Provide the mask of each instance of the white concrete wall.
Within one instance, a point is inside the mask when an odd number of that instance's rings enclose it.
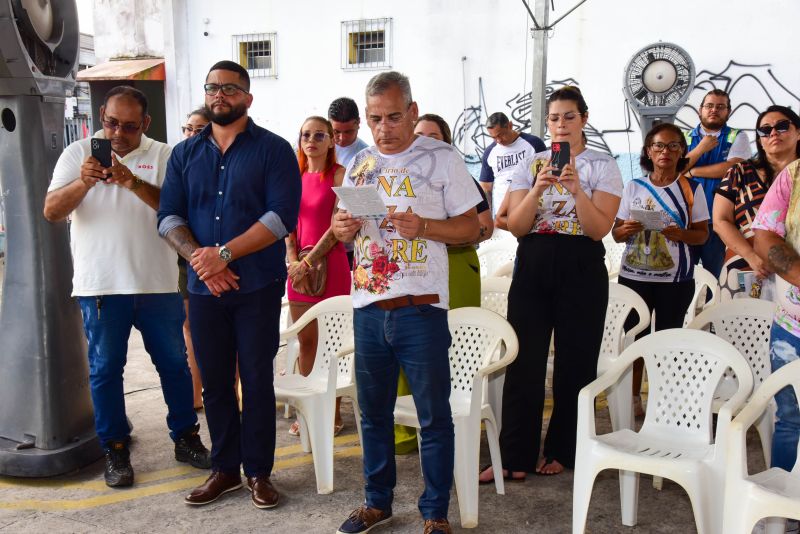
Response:
[[[161,0],[93,0],[95,46],[96,56],[101,60],[141,57],[162,57],[164,53],[164,29]]]
[[[479,79],[483,80],[483,122],[489,112],[504,111],[511,117],[515,98],[530,90],[531,24],[521,2],[509,0],[410,0],[404,3],[369,0],[355,0],[290,2],[270,0],[171,0],[172,4],[185,2],[186,39],[175,38],[175,58],[189,63],[190,70],[167,82],[168,87],[190,86],[189,96],[180,99],[181,115],[203,102],[202,84],[208,67],[220,59],[233,59],[231,34],[277,32],[278,78],[253,79],[254,103],[250,113],[258,123],[293,141],[304,116],[326,113],[330,100],[347,94],[362,104],[365,83],[376,71],[343,71],[340,67],[341,21],[365,18],[393,17],[393,67],[409,75],[420,111],[440,113],[453,127],[465,106],[481,106],[478,89]],[[614,153],[638,151],[641,143],[635,120],[627,114],[621,89],[623,69],[633,52],[657,40],[672,41],[686,49],[694,60],[701,79],[709,80],[709,72],[724,74],[713,85],[731,90],[735,111],[730,122],[735,126],[753,129],[756,112],[773,102],[799,107],[800,72],[797,68],[797,49],[791,22],[800,18],[800,3],[795,0],[701,0],[672,0],[590,0],[552,30],[549,45],[548,81],[573,79],[581,86],[590,108],[590,123],[604,134],[602,138]],[[679,113],[679,119],[692,126],[697,120],[691,109]],[[705,89],[694,93],[689,103],[696,108]],[[559,0],[552,21],[569,7]],[[613,133],[608,130],[622,130],[633,119],[632,132]],[[756,66],[728,68],[730,61]],[[366,128],[362,128],[363,138],[372,140]],[[111,0],[95,0],[97,6]]]

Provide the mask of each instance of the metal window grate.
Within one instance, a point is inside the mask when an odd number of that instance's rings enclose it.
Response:
[[[341,68],[345,70],[360,70],[383,69],[391,68],[392,36],[392,18],[379,18],[348,21],[343,21],[341,28],[342,41]]]
[[[251,78],[262,77],[277,77],[277,56],[276,51],[277,33],[269,33],[232,35],[233,49],[233,60],[247,69]]]

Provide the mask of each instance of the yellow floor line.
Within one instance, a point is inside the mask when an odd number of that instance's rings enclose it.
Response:
[[[192,488],[204,482],[208,475],[204,474],[200,476],[181,479],[145,487],[136,487],[129,489],[114,490],[105,494],[87,498],[71,500],[25,500],[0,502],[0,509],[29,509],[45,511],[79,510],[109,505]],[[292,468],[313,463],[312,454],[291,458],[276,461],[273,472]],[[335,451],[334,458],[341,458],[357,456],[361,456],[361,449],[359,445]],[[137,477],[137,484],[142,482],[141,477]]]

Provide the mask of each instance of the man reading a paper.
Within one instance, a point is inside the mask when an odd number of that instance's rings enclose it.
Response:
[[[459,154],[453,147],[431,138],[415,136],[413,126],[418,114],[417,104],[413,102],[408,78],[397,72],[382,72],[371,79],[366,88],[366,117],[376,145],[360,152],[348,166],[343,186],[372,188],[380,194],[388,213],[384,219],[355,218],[344,209],[334,216],[333,230],[339,241],[355,241],[353,300],[357,382],[362,426],[366,502],[349,515],[337,532],[345,534],[364,532],[391,519],[393,490],[396,479],[393,436],[393,417],[399,368],[407,374],[421,425],[421,451],[425,488],[418,504],[428,533],[450,533],[447,514],[453,476],[454,432],[449,402],[450,388],[448,350],[451,341],[447,321],[448,295],[448,261],[445,243],[462,243],[477,240],[479,227],[475,206],[482,200]]]

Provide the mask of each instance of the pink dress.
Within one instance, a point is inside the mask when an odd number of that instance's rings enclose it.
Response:
[[[334,182],[333,178],[335,173],[341,166],[337,164],[325,174],[305,172],[302,177],[302,192],[296,234],[297,253],[307,246],[314,246],[331,226],[331,217],[336,200],[336,196],[332,189]],[[287,296],[289,301],[315,303],[330,297],[341,295],[349,295],[351,291],[351,277],[346,253],[343,243],[338,242],[327,254],[327,276],[325,292],[322,296],[316,297],[300,294],[292,289],[291,281],[287,281]]]

